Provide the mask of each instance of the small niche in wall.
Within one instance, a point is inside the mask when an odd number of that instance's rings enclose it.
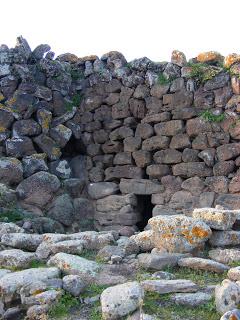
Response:
[[[62,158],[70,158],[70,159],[80,154],[86,154],[86,149],[83,144],[81,140],[82,139],[76,139],[73,135],[68,142],[65,146],[65,147],[61,149],[62,153]]]
[[[137,210],[139,211],[141,219],[140,220],[137,224],[137,228],[138,227],[140,231],[143,231],[147,224],[149,219],[152,217],[152,211],[154,207],[154,206],[151,201],[151,195],[136,195],[137,197],[138,206]]]

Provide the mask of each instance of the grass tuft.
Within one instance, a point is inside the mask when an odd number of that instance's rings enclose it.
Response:
[[[86,249],[82,249],[84,250],[78,255],[81,257],[89,260],[93,260],[95,261],[97,253],[97,250]]]
[[[192,78],[198,81],[203,84],[204,83],[209,80],[213,79],[222,69],[220,67],[210,66],[208,64],[204,63],[188,63],[188,66],[191,67],[191,72],[190,70],[189,78]]]
[[[72,296],[68,293],[66,293],[60,297],[56,304],[53,305],[50,309],[48,315],[49,313],[50,318],[58,319],[68,315],[71,309],[80,305],[80,301],[76,298]]]
[[[227,272],[226,272],[219,274],[212,272],[201,270],[196,270],[185,267],[168,267],[163,270],[172,273],[175,275],[176,279],[182,279],[191,280],[197,284],[201,287],[203,287],[207,285],[214,285],[222,282],[227,276]]]
[[[93,297],[98,295],[102,295],[100,294],[108,287],[110,286],[104,285],[90,284],[92,285],[89,285],[85,291],[81,295],[82,298]]]
[[[67,111],[72,111],[73,107],[79,107],[80,104],[82,100],[82,95],[80,94],[76,94],[72,96],[71,101],[65,103],[65,108],[66,106]]]
[[[166,85],[170,83],[172,81],[166,77],[163,73],[160,73],[158,76],[157,83],[160,85]]]
[[[143,311],[146,313],[156,315],[158,320],[182,319],[187,320],[219,320],[220,316],[216,311],[215,306],[214,299],[203,305],[192,308],[185,306],[179,305],[174,302],[170,301],[171,294],[160,294],[153,292],[146,292],[145,295],[143,307]]]
[[[30,262],[29,267],[30,268],[35,268],[46,267],[46,263],[45,263],[42,261],[34,260]]]
[[[208,110],[205,111],[200,114],[203,118],[204,119],[209,122],[215,122],[217,123],[223,121],[225,119],[225,115],[224,113],[217,115],[213,114],[212,111]]]

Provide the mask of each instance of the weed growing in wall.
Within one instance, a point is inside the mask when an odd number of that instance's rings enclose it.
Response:
[[[158,76],[157,83],[160,85],[166,85],[170,83],[172,81],[166,77],[163,73],[160,73]]]
[[[224,120],[225,119],[225,115],[224,113],[217,115],[213,114],[212,111],[208,110],[205,111],[200,114],[206,121],[211,122],[220,122]]]
[[[204,63],[188,63],[188,66],[191,67],[191,70],[188,77],[196,80],[203,84],[204,83],[209,80],[210,80],[216,76],[222,69],[220,67],[210,66]]]
[[[72,296],[68,293],[66,293],[61,296],[56,304],[52,306],[49,312],[49,314],[50,318],[54,318],[58,319],[64,316],[68,315],[68,312],[69,314],[71,308],[78,307],[76,306],[80,305],[80,301],[76,298]]]
[[[79,107],[80,104],[82,100],[82,95],[80,94],[76,94],[70,99],[72,100],[68,102],[67,101],[65,105],[67,110],[68,111],[72,111],[73,107]]]
[[[73,67],[70,71],[70,73],[72,80],[76,80],[75,81],[84,79],[84,75],[82,71],[77,69],[73,69]]]

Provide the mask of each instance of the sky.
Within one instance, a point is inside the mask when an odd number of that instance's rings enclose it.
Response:
[[[239,32],[239,23],[240,1],[235,0],[110,0],[1,0],[1,24],[0,43],[13,47],[16,42],[16,37],[20,35],[27,39],[32,49],[42,43],[47,43],[57,55],[62,53],[69,52],[73,53],[80,57],[95,54],[99,56],[109,51],[116,50],[122,52],[128,61],[145,56],[155,61],[170,61],[172,50],[176,49],[184,52],[188,59],[194,57],[200,52],[212,50],[218,51],[224,55],[234,52],[240,53]]]

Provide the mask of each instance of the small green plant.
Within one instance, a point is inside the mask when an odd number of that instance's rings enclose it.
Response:
[[[102,320],[102,315],[100,309],[99,311],[100,305],[100,303],[98,302],[96,303],[95,303],[91,310],[90,315],[88,316],[90,316],[89,320]]]
[[[160,85],[166,85],[170,83],[171,81],[171,79],[169,79],[162,73],[161,72],[158,76],[157,83]]]
[[[171,301],[171,294],[159,294],[155,292],[146,292],[144,298],[143,309],[144,313],[153,314],[158,318],[155,319],[164,320],[174,319],[197,320],[219,320],[219,315],[216,311],[215,306],[214,299],[203,305],[193,308],[176,304],[175,302]]]
[[[90,285],[89,285],[85,291],[81,296],[83,298],[89,297],[93,297],[99,295],[109,286],[105,285],[102,285],[92,284]]]
[[[35,268],[46,267],[46,264],[44,262],[36,260],[34,260],[30,262],[29,267],[30,268]]]
[[[79,106],[82,100],[82,95],[80,94],[75,94],[72,98],[72,102],[74,106]]]
[[[191,78],[192,78],[198,81],[202,84],[209,80],[210,80],[216,76],[222,69],[223,68],[212,66],[210,66],[204,63],[188,63],[188,65],[191,69],[191,70],[188,77]]]
[[[240,261],[234,261],[229,263],[228,262],[228,266],[233,267],[239,267],[240,265]]]
[[[50,318],[54,318],[58,319],[67,315],[68,315],[71,309],[80,305],[80,301],[76,298],[72,296],[68,293],[64,293],[59,299],[56,304],[55,304],[50,308],[49,313]]]
[[[131,63],[129,61],[127,64],[126,62],[126,67],[130,69],[131,69]]]
[[[17,222],[22,220],[23,218],[21,214],[21,213],[20,209],[14,206],[10,206],[5,212],[1,213],[0,214],[0,221],[3,222]]]
[[[90,260],[95,260],[97,254],[97,250],[86,249],[82,249],[84,250],[78,255],[81,256],[83,258]]]
[[[212,272],[200,270],[196,270],[185,267],[168,267],[163,270],[172,273],[176,276],[177,279],[182,279],[191,280],[200,286],[204,287],[204,286],[208,285],[212,285],[220,283],[227,277],[227,273],[226,272],[219,274]]]
[[[70,113],[73,109],[73,107],[78,107],[80,104],[82,100],[82,95],[80,94],[76,94],[72,96],[71,101],[65,103],[65,108],[66,106],[67,111],[70,111]]]
[[[225,119],[225,115],[224,113],[217,115],[213,114],[210,110],[207,110],[205,111],[200,114],[203,118],[204,119],[209,122],[220,122],[224,120]]]
[[[152,278],[151,275],[148,270],[147,270],[143,268],[139,268],[136,273],[135,277],[136,281],[140,282],[141,281],[148,279],[151,279]]]
[[[84,79],[84,75],[83,72],[77,69],[71,69],[70,72],[71,78],[76,81],[76,80],[80,80]]]

